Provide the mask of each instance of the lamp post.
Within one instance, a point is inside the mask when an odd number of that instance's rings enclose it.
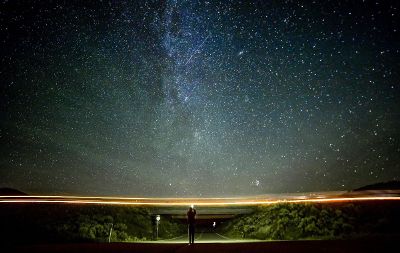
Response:
[[[158,240],[159,225],[161,217],[160,219],[160,215],[157,215],[156,218],[156,240]]]
[[[113,227],[113,223],[111,223],[111,225],[109,233],[108,242],[110,243],[111,242],[111,238]]]

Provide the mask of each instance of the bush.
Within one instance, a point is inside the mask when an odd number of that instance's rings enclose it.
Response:
[[[357,217],[353,216],[358,212],[350,206],[348,206],[342,210],[338,208],[320,205],[304,204],[277,204],[258,208],[254,213],[247,215],[238,217],[225,225],[222,232],[229,236],[238,238],[251,238],[267,240],[287,240],[328,238],[341,237],[351,234],[356,230],[353,224]]]

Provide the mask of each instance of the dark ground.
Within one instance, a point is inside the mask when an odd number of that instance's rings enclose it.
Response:
[[[123,253],[133,252],[139,253],[144,252],[174,253],[173,252],[209,253],[216,252],[223,253],[227,252],[231,253],[240,252],[267,252],[271,253],[278,252],[294,252],[298,253],[321,252],[349,252],[353,253],[362,252],[398,252],[398,242],[400,236],[395,237],[373,238],[368,238],[353,240],[309,241],[280,241],[262,242],[240,243],[201,243],[193,245],[189,245],[181,243],[114,243],[68,244],[39,245],[29,246],[16,246],[1,250],[1,252],[94,252],[98,253],[107,252]]]

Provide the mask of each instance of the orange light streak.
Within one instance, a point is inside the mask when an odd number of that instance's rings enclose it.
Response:
[[[368,201],[400,201],[400,196],[374,196],[352,197],[335,197],[300,199],[267,199],[233,198],[150,198],[124,198],[102,197],[90,197],[68,196],[0,196],[0,203],[46,203],[85,204],[118,205],[151,206],[188,206],[192,205],[199,206],[243,206],[266,205],[281,203],[318,203]]]

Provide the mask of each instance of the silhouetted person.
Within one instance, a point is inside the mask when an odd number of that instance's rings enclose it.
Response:
[[[189,240],[189,244],[193,244],[194,242],[195,230],[195,226],[196,210],[192,207],[190,207],[187,213],[188,227]]]

